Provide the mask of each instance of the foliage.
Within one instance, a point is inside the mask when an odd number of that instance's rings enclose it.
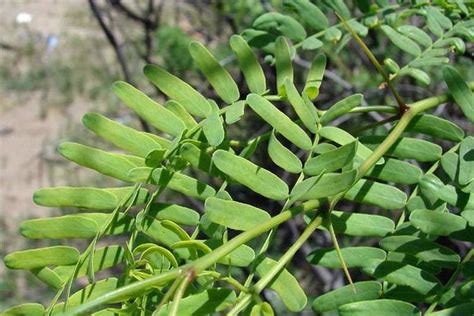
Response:
[[[317,314],[337,310],[340,315],[392,314],[397,315],[469,315],[474,311],[472,289],[472,249],[466,252],[457,243],[473,243],[474,175],[474,138],[454,123],[429,113],[433,109],[449,101],[457,103],[469,121],[474,122],[473,83],[467,83],[457,69],[447,65],[449,52],[465,53],[465,42],[473,41],[472,7],[459,1],[430,4],[422,1],[404,2],[394,5],[384,1],[355,1],[362,17],[354,19],[344,1],[323,1],[317,5],[305,0],[283,1],[287,11],[265,13],[256,19],[251,28],[229,40],[247,86],[241,87],[205,46],[195,41],[188,46],[191,57],[218,97],[209,99],[185,82],[160,67],[147,64],[143,73],[169,100],[162,106],[126,82],[117,82],[112,88],[121,101],[156,130],[157,134],[135,130],[93,112],[85,115],[82,123],[95,134],[127,153],[110,152],[76,143],[62,143],[58,150],[66,159],[128,184],[118,188],[69,187],[43,188],[34,194],[36,204],[51,207],[76,207],[86,211],[57,217],[26,220],[20,227],[21,235],[33,239],[87,239],[88,247],[80,250],[71,244],[24,250],[9,254],[3,259],[8,268],[29,270],[58,293],[48,307],[28,303],[8,310],[6,314],[80,314],[95,311],[94,315],[125,314],[182,315],[215,313],[227,310],[229,314],[272,315],[275,302],[259,295],[266,289],[274,290],[287,311],[299,312],[310,306]],[[353,94],[332,103],[328,110],[321,110],[318,99],[327,61],[324,54],[316,54],[304,82],[300,82],[292,60],[298,52],[306,54],[334,43],[337,54],[354,38],[378,71],[383,84],[393,95],[397,105],[365,105],[364,94]],[[292,274],[291,261],[311,236],[328,231],[334,247],[313,249],[306,258],[311,264],[332,269],[343,269],[350,284],[308,300],[301,282]],[[447,85],[448,93],[406,103],[398,92],[396,83],[407,75],[428,86],[431,77],[425,71],[440,71]],[[306,226],[297,239],[275,259],[268,253],[281,224],[303,217]],[[385,37],[403,53],[402,67],[393,59],[385,59],[382,66],[360,37]],[[390,116],[375,124],[365,124],[357,131],[346,131],[336,123],[342,117],[374,112]],[[242,124],[254,112],[265,128],[250,139],[234,139],[231,134],[232,125]],[[276,70],[276,86],[268,86],[269,73],[263,69],[251,46],[261,49]],[[336,235],[376,242],[363,246],[339,247]],[[280,170],[274,172],[256,163],[254,157],[263,151]],[[280,210],[271,213],[246,197],[256,195]],[[190,207],[173,202],[180,196],[205,210],[202,214]],[[87,277],[88,285],[71,294],[75,280]],[[104,279],[100,271],[120,266],[122,270]],[[342,201],[352,202],[359,211],[340,209]],[[335,12],[341,22],[334,25],[327,17]],[[376,128],[390,123],[390,131]],[[351,274],[359,276],[353,283]]]

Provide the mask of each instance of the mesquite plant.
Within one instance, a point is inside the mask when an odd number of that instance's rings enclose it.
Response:
[[[298,312],[311,308],[318,314],[336,310],[341,315],[469,315],[473,314],[473,250],[463,253],[454,244],[474,242],[474,137],[466,135],[459,125],[429,113],[443,103],[457,104],[470,122],[474,122],[474,82],[467,83],[445,56],[452,52],[464,53],[465,42],[474,40],[473,6],[462,1],[436,1],[435,5],[424,1],[400,1],[395,6],[385,1],[354,1],[362,15],[355,19],[343,1],[318,1],[316,5],[306,0],[284,1],[287,11],[266,13],[255,20],[252,28],[231,37],[229,43],[244,77],[249,94],[243,94],[230,74],[201,43],[190,43],[190,55],[215,92],[216,100],[208,99],[190,85],[156,65],[147,65],[143,73],[169,100],[162,106],[128,83],[118,81],[112,89],[124,104],[158,131],[154,134],[135,130],[93,112],[84,115],[83,126],[126,153],[109,152],[76,143],[62,143],[58,151],[67,159],[127,184],[118,188],[58,187],[41,189],[34,194],[34,202],[45,207],[78,207],[82,212],[60,216],[27,220],[19,226],[24,238],[61,240],[65,244],[13,252],[3,259],[8,268],[28,270],[57,293],[48,307],[33,302],[10,308],[5,314],[41,315],[45,314],[142,315],[204,315],[222,312],[231,315],[274,315],[273,307],[261,293],[270,288],[287,311]],[[322,111],[317,101],[326,66],[326,56],[316,51],[328,42],[336,43],[339,51],[353,38],[384,80],[380,83],[393,94],[393,105],[365,105],[363,93],[349,95]],[[299,280],[291,273],[292,259],[310,236],[328,232],[334,247],[314,249],[306,259],[312,264],[345,271],[347,285],[314,298],[309,302]],[[425,85],[431,83],[426,68],[441,73],[447,85],[446,93],[411,102],[405,102],[396,89],[398,80],[409,75]],[[363,128],[370,130],[381,124],[390,124],[389,131],[357,137],[333,123],[342,116],[362,116],[373,111],[389,118]],[[388,57],[382,64],[363,42],[369,31],[381,34],[411,58],[403,67]],[[267,252],[281,224],[302,217],[307,225],[295,241],[276,258]],[[253,115],[262,120],[262,133],[251,139],[232,139],[227,132],[230,125]],[[304,82],[295,82],[292,58],[302,50],[317,52]],[[274,215],[232,194],[236,188],[280,205]],[[287,181],[252,161],[253,154],[262,148],[274,165],[291,175]],[[379,242],[368,246],[338,247],[337,236],[371,237]],[[266,75],[252,47],[267,55],[266,60],[276,68],[276,86],[267,86]],[[204,208],[202,213],[164,198],[170,190]],[[81,250],[67,244],[68,239],[88,239],[88,246]],[[357,203],[357,211],[338,211],[340,203]],[[95,273],[108,269],[115,273],[101,279]],[[72,293],[78,279],[89,284]],[[349,269],[365,276],[352,281]],[[336,25],[326,17],[337,15]],[[441,273],[450,277],[441,281]],[[127,239],[111,238],[120,235]]]

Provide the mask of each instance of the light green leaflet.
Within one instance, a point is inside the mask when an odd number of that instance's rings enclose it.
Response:
[[[385,261],[375,265],[363,268],[364,272],[374,276],[374,277],[382,279],[387,282],[402,286],[407,286],[413,289],[419,293],[425,295],[435,294],[440,285],[439,281],[431,274],[421,269],[414,266],[399,262],[391,261]]]
[[[291,80],[287,77],[284,81],[285,91],[286,91],[287,99],[306,128],[313,133],[317,133],[317,125],[318,117],[315,106],[310,102],[305,102],[299,93]]]
[[[206,118],[202,124],[202,129],[210,145],[215,147],[221,144],[225,137],[225,133],[222,121],[217,111],[211,114]]]
[[[306,150],[310,150],[312,146],[311,138],[295,123],[292,120],[263,97],[255,94],[249,94],[247,98],[247,102],[252,109],[264,120],[274,128],[274,129],[291,142],[302,149]]]
[[[219,63],[215,58],[203,45],[198,42],[190,42],[189,49],[190,53],[195,63],[205,76],[221,99],[230,104],[239,99],[240,95],[237,85],[230,75]]]
[[[144,72],[150,81],[151,81],[165,94],[170,98],[175,100],[185,107],[185,109],[191,114],[200,117],[207,117],[211,112],[211,106],[207,100],[201,94],[188,84],[180,79],[171,74],[159,67],[154,65],[148,65],[144,67]]]
[[[395,223],[389,218],[384,216],[369,214],[332,211],[331,214],[331,221],[335,232],[351,236],[374,236],[383,237],[395,230]]]
[[[259,303],[253,306],[250,312],[250,316],[273,316],[275,315],[272,307],[269,303],[265,302],[261,303]]]
[[[419,67],[438,66],[449,63],[449,58],[445,57],[424,57],[417,59],[410,62],[410,66],[415,68]]]
[[[47,285],[52,288],[56,290],[60,289],[63,284],[63,280],[51,269],[47,267],[42,267],[44,268],[35,269],[31,271],[34,275],[34,276]]]
[[[157,203],[152,204],[148,211],[148,215],[159,220],[169,220],[181,225],[193,226],[199,224],[199,213],[189,208],[175,204]]]
[[[96,236],[99,230],[99,228],[96,222],[90,219],[79,216],[71,215],[49,218],[40,218],[27,220],[21,223],[20,228],[20,232],[24,237],[32,239],[54,239],[77,238],[92,238]]]
[[[266,81],[265,76],[263,70],[256,57],[256,56],[245,40],[239,35],[232,35],[229,42],[231,48],[236,56],[240,67],[243,73],[250,91],[257,94],[263,94],[266,90]]]
[[[279,200],[287,199],[289,190],[287,184],[274,174],[269,171],[254,164],[248,160],[223,150],[217,150],[213,155],[213,161],[217,168],[241,184],[270,199]]]
[[[392,156],[403,159],[414,159],[423,162],[434,161],[440,159],[442,154],[442,148],[438,145],[424,140],[406,137],[402,137],[388,150],[386,154]],[[380,135],[382,136],[368,136],[360,137],[359,140],[373,150],[382,143],[386,136]]]
[[[352,303],[341,306],[338,310],[340,316],[362,316],[373,315],[396,316],[421,316],[421,313],[416,306],[402,301],[393,300],[389,299],[381,299],[379,300],[370,300]]]
[[[128,172],[137,166],[128,160],[119,156],[102,150],[79,144],[66,142],[61,144],[59,147],[60,154],[66,158],[80,165],[94,170],[102,174],[116,178],[125,182],[133,182],[128,176]]]
[[[383,165],[376,165],[366,173],[366,176],[376,178],[380,180],[397,183],[406,184],[413,184],[419,182],[423,174],[422,170],[414,165],[410,163],[396,159],[392,158],[388,158]]]
[[[235,102],[226,108],[225,115],[225,123],[229,125],[238,122],[244,114],[245,110],[245,101],[241,100],[243,101],[239,101]]]
[[[395,74],[399,72],[400,71],[400,67],[393,59],[389,58],[385,58],[383,62],[385,67],[387,68],[390,73]]]
[[[373,281],[366,281],[362,282],[357,282],[352,285],[348,285],[319,296],[313,301],[312,307],[315,312],[320,313],[335,310],[340,306],[351,303],[362,301],[366,301],[375,300],[380,297],[382,291],[382,287],[380,283]],[[346,260],[345,255],[344,258]]]
[[[459,208],[462,210],[467,209],[474,209],[474,194],[467,194],[457,189],[451,185],[446,185],[438,178],[432,174],[426,174],[420,181],[420,188],[422,193],[425,198],[429,199],[431,203],[435,202],[439,199]]]
[[[408,132],[416,132],[421,133],[432,136],[438,138],[449,140],[457,142],[461,141],[464,137],[464,131],[458,126],[450,121],[431,115],[427,114],[423,114],[417,116],[410,122],[405,131]]]
[[[181,156],[187,161],[195,168],[199,169],[213,176],[222,176],[222,173],[212,164],[212,160],[210,154],[204,149],[200,149],[195,145],[191,143],[186,143],[181,146],[180,151]]]
[[[329,173],[319,176],[309,178],[297,184],[291,192],[292,200],[302,200],[317,199],[332,196],[344,191],[350,187],[356,179],[357,172],[356,169],[341,173]]]
[[[255,258],[255,253],[253,249],[247,245],[243,244],[232,251],[227,255],[219,259],[218,263],[226,265],[234,266],[243,267],[250,265]],[[222,241],[215,239],[210,239],[203,242],[212,249],[216,249],[218,247],[222,245]]]
[[[124,249],[120,246],[117,245],[107,246],[108,247],[97,248],[94,253],[93,260],[93,267],[94,273],[117,265],[123,261],[124,255]],[[74,273],[75,267],[74,265],[70,265],[66,266],[59,266],[54,268],[54,272],[64,281]],[[87,261],[84,261],[78,268],[76,279],[86,275],[88,267]]]
[[[445,212],[445,213],[430,211],[432,210],[414,210],[410,215],[410,221],[415,227],[419,228],[422,232],[438,236],[446,236],[454,234],[461,231],[465,230],[467,225],[467,221],[463,217]]]
[[[304,173],[308,175],[317,175],[324,171],[327,172],[332,172],[342,168],[350,163],[353,159],[357,151],[357,141],[353,141],[336,149],[326,152],[318,156],[309,159],[306,163],[304,167]]]
[[[325,44],[317,38],[318,37],[314,35],[307,38],[303,41],[301,46],[303,50],[315,50],[323,46]]]
[[[310,100],[314,100],[319,94],[319,89],[321,85],[324,74],[326,67],[326,56],[323,54],[318,54],[314,59],[311,65],[311,67],[308,73],[303,91],[308,96]]]
[[[459,177],[458,175],[459,180],[459,184],[466,185],[473,181],[474,181],[474,136],[469,136],[464,139],[461,143],[459,153]]]
[[[306,37],[306,32],[303,26],[297,21],[293,18],[287,15],[281,14],[277,12],[270,12],[264,14],[260,16],[253,22],[252,26],[254,29],[261,30],[265,31],[271,34],[281,34],[287,37],[291,40],[295,42],[303,41]]]
[[[400,76],[408,75],[427,86],[430,84],[431,80],[429,75],[425,72],[419,69],[409,67],[405,67],[397,74]]]
[[[470,121],[474,123],[474,95],[472,91],[456,69],[450,66],[443,67],[443,76],[446,83],[448,87],[449,91],[456,102],[461,108],[463,112]]]
[[[294,76],[290,50],[288,43],[284,37],[278,37],[275,42],[275,64],[277,80],[277,88],[279,96],[286,97],[285,80],[287,78],[292,81]]]
[[[440,161],[441,161],[441,165],[446,174],[448,175],[451,180],[457,182],[458,174],[458,164],[459,158],[458,154],[451,152],[446,152],[442,157]]]
[[[130,108],[146,121],[159,130],[173,136],[179,136],[185,128],[183,121],[172,112],[154,101],[137,89],[125,82],[116,82],[113,87],[115,94]]]
[[[112,143],[118,147],[140,157],[145,157],[151,151],[162,147],[155,141],[146,135],[133,129],[116,122],[96,113],[88,113],[83,116],[82,124],[100,137]]]
[[[43,316],[45,312],[45,308],[41,304],[33,303],[25,303],[27,304],[23,304],[15,306],[14,306],[2,312],[3,315],[8,316],[18,316],[22,315],[37,316]]]
[[[151,238],[165,246],[170,247],[174,244],[183,240],[189,240],[189,235],[188,237],[185,232],[184,236],[181,231],[177,231],[170,227],[165,226],[162,221],[155,220],[150,218],[144,220],[142,231]]]
[[[190,196],[201,200],[205,200],[207,198],[216,194],[215,189],[208,185],[198,180],[178,172],[173,173],[165,169],[158,168],[153,171],[152,176],[153,180],[158,184],[166,187],[170,189],[181,193],[187,196]]]
[[[438,311],[425,314],[427,316],[446,316],[463,315],[467,315],[471,314],[474,309],[474,302],[470,302],[468,303],[460,304],[453,307],[448,308]]]
[[[376,261],[380,262],[386,260],[386,254],[384,250],[372,247],[357,246],[359,247],[351,247],[341,248],[341,252],[347,267],[349,268],[356,267],[363,267],[368,265],[372,265],[372,261]],[[313,264],[322,266],[334,269],[338,269],[342,268],[341,262],[338,257],[337,252],[334,248],[321,248],[311,252],[308,256],[308,261]]]
[[[51,246],[53,247],[38,248],[14,252],[7,255],[3,259],[6,266],[11,269],[19,269],[30,270],[44,267],[52,265],[60,266],[63,265],[71,265],[76,263],[79,259],[79,252],[76,248],[65,246]]]
[[[188,130],[195,128],[197,125],[197,123],[190,113],[178,102],[174,100],[170,100],[165,103],[165,107],[172,112],[178,117],[182,120]]]
[[[343,196],[347,199],[361,203],[372,204],[388,210],[393,210],[402,208],[405,206],[407,198],[406,194],[398,188],[385,184],[380,183],[369,180],[361,179]]]
[[[403,25],[397,28],[398,31],[408,37],[420,44],[427,47],[431,45],[432,41],[431,37],[420,28],[412,25]]]
[[[135,218],[129,215],[123,213],[119,213],[115,219],[113,219],[112,224],[105,234],[119,234],[130,231],[134,224]],[[74,215],[75,216],[85,217],[85,218],[94,220],[100,228],[103,228],[110,220],[114,213],[105,214],[103,213],[79,213]]]
[[[235,303],[236,295],[233,290],[225,288],[216,288],[212,289],[208,289],[197,294],[190,295],[180,300],[177,315],[210,315],[223,310]],[[170,310],[172,302],[164,305],[159,313],[153,313],[153,316],[167,316]]]
[[[284,268],[273,280],[270,284],[269,287],[276,292],[279,297],[285,305],[290,311],[297,312],[301,311],[307,305],[307,298],[302,288],[294,276]],[[261,277],[265,276],[275,266],[277,262],[274,260],[266,257],[257,264],[256,269],[256,273]]]
[[[352,142],[356,140],[352,135],[345,131],[337,127],[333,126],[326,126],[321,128],[319,132],[320,136],[332,141],[340,145],[345,145]],[[357,153],[356,151],[357,156],[365,160],[372,154],[372,150],[371,150],[363,144],[359,143],[357,147]],[[377,161],[377,164],[384,164],[384,159],[382,158]]]
[[[205,212],[210,220],[213,222],[232,229],[244,231],[251,229],[260,224],[269,220],[271,216],[265,211],[250,205],[243,203],[215,198],[211,197],[206,200],[205,205]]]
[[[339,117],[347,113],[352,109],[357,106],[362,102],[363,98],[363,94],[354,94],[339,101],[333,105],[321,116],[320,121],[324,124],[330,122]]]
[[[277,138],[274,132],[272,132],[268,144],[268,153],[273,162],[278,166],[287,171],[291,173],[300,173],[302,169],[302,163],[296,155],[287,148],[283,146]]]
[[[421,54],[421,50],[417,43],[416,43],[408,37],[404,35],[399,33],[387,25],[382,25],[380,28],[386,35],[395,46],[404,51],[415,56],[419,56]]]
[[[389,251],[401,252],[413,255],[423,261],[438,266],[448,268],[454,268],[460,261],[460,257],[452,250],[426,239],[422,239],[414,236],[390,236],[383,239],[379,242],[381,247],[386,250]]]
[[[328,26],[328,20],[324,13],[314,4],[307,0],[295,0],[291,1],[284,1],[284,6],[288,7],[297,13],[298,17],[302,19],[305,23],[315,30],[320,31],[326,29]]]

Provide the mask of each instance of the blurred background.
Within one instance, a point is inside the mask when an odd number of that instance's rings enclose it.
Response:
[[[165,100],[142,74],[143,66],[148,63],[158,64],[192,84],[208,97],[212,97],[214,93],[193,66],[187,47],[190,40],[198,40],[208,47],[241,84],[243,79],[237,68],[228,45],[230,35],[240,33],[251,25],[255,18],[265,12],[283,8],[281,0],[57,0],[0,0],[0,229],[1,257],[12,251],[32,246],[41,246],[43,241],[27,241],[19,236],[18,224],[27,218],[51,216],[68,210],[38,208],[32,201],[32,193],[40,187],[65,185],[76,186],[117,186],[115,182],[72,164],[61,158],[57,152],[57,146],[64,141],[73,141],[101,148],[108,147],[81,126],[82,115],[88,111],[98,112],[126,125],[147,130],[148,126],[139,120],[121,104],[111,91],[111,84],[117,80],[128,81],[159,101]],[[393,104],[391,96],[378,87],[379,79],[366,57],[355,43],[349,39],[325,43],[318,51],[328,54],[328,67],[318,100],[323,109],[346,96],[358,92],[363,92],[368,104]],[[0,263],[0,311],[12,305],[27,301],[47,302],[52,295],[29,273],[7,271]],[[342,273],[312,266],[302,260],[297,275],[304,275],[304,287],[312,289],[312,294],[326,291],[343,281]],[[405,78],[399,82],[400,92],[408,102],[446,91],[438,68],[430,74],[432,83],[427,87],[422,87],[413,79]],[[403,62],[404,55],[398,50],[388,50],[388,40],[378,37],[371,31],[366,41],[381,61],[386,53]],[[468,80],[474,79],[473,58],[473,46],[471,42],[463,54],[450,56]],[[304,227],[304,223],[291,222],[285,225],[274,247],[286,248]],[[457,107],[440,106],[435,113],[453,121],[472,134],[474,127],[468,125]],[[302,53],[295,58],[297,75],[301,82],[315,52]],[[250,119],[230,132],[240,135],[242,139],[257,132],[259,122]],[[357,128],[360,121],[357,117],[349,121],[337,121],[346,128]],[[323,233],[320,240],[311,240],[317,244],[330,244],[330,240]],[[270,169],[274,167],[260,155],[261,164]],[[267,78],[274,81],[271,68],[265,66]],[[374,114],[369,120],[377,121],[384,118]],[[264,64],[265,56],[260,52],[259,57]]]

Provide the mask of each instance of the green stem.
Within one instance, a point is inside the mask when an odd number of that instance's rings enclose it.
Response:
[[[173,300],[169,314],[169,316],[176,316],[178,315],[179,303],[182,298],[187,287],[192,279],[192,278],[191,274],[189,276],[183,279],[176,292],[173,298]]]
[[[263,276],[255,285],[252,290],[252,294],[249,293],[242,297],[238,304],[228,313],[229,316],[236,315],[247,306],[250,302],[252,295],[257,295],[267,287],[269,283],[273,281],[276,276],[280,273],[291,260],[296,253],[303,245],[316,229],[321,225],[322,221],[322,217],[318,214],[311,222],[302,233],[299,237],[293,244],[286,252],[271,269],[268,273]]]

